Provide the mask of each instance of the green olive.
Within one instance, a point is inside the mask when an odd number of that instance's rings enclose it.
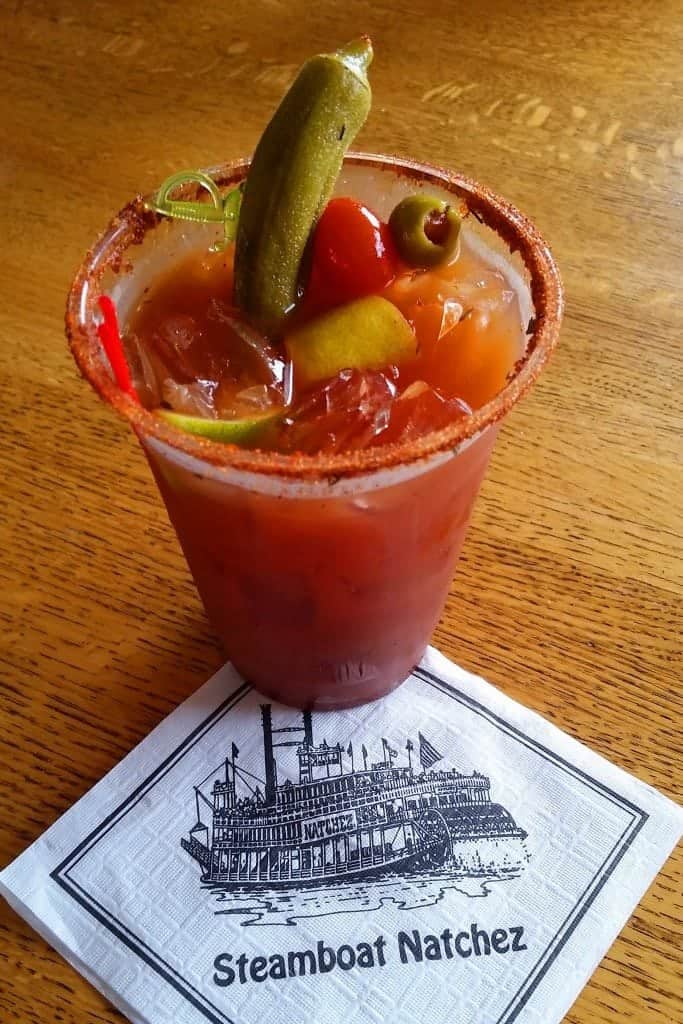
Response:
[[[461,225],[461,218],[458,212],[447,202],[429,194],[421,193],[406,197],[397,205],[391,214],[389,224],[396,245],[402,259],[409,264],[418,267],[430,267],[452,262],[458,257]]]

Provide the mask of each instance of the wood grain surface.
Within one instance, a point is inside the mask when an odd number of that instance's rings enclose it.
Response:
[[[452,166],[502,191],[536,221],[555,251],[567,285],[567,313],[560,350],[531,397],[509,417],[497,447],[435,642],[449,656],[486,677],[610,759],[675,798],[681,798],[681,487],[683,158],[682,3],[583,0],[393,1],[205,0],[201,3],[6,0],[0,7],[0,247],[0,371],[2,383],[0,615],[0,867],[18,854],[223,662],[148,470],[132,437],[79,378],[66,348],[62,324],[66,290],[82,254],[109,217],[135,192],[149,190],[173,170],[248,153],[294,71],[305,57],[367,30],[375,40],[374,112],[358,144]],[[683,1020],[679,988],[683,859],[680,852],[669,862],[566,1019],[571,1024],[665,1024]],[[0,908],[0,1021],[121,1022],[123,1018],[4,904]]]

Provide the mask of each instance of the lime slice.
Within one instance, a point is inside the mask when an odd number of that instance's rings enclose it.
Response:
[[[282,417],[282,409],[258,415],[234,419],[211,419],[178,413],[168,410],[157,410],[160,417],[170,424],[189,433],[226,443],[241,444],[255,441],[267,427],[276,423]]]
[[[374,295],[359,299],[325,313],[291,332],[285,339],[285,346],[294,366],[298,382],[305,386],[336,375],[341,369],[352,368],[361,370],[378,369],[407,360],[415,356],[417,344],[413,330],[396,306],[382,297]]]

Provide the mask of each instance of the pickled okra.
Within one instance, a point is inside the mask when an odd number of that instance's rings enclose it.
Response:
[[[365,36],[334,53],[317,55],[306,62],[270,121],[257,145],[245,185],[236,238],[234,302],[270,335],[277,335],[301,294],[304,256],[311,232],[334,187],[346,151],[369,113],[372,98],[367,73],[373,54],[370,39]]]

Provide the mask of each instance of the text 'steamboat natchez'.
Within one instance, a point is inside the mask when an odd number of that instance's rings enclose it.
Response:
[[[255,776],[237,765],[238,750],[234,743],[221,780],[214,782],[210,800],[196,787],[197,822],[181,845],[202,867],[202,882],[238,889],[299,888],[313,884],[335,884],[355,880],[375,880],[391,873],[407,875],[426,869],[442,869],[463,875],[504,877],[516,873],[529,858],[523,845],[527,834],[503,806],[491,802],[489,778],[476,772],[468,776],[453,770],[433,770],[442,755],[423,735],[419,734],[419,772],[412,768],[413,743],[407,740],[408,765],[394,765],[398,752],[382,739],[384,759],[368,767],[366,747],[362,747],[363,769],[354,768],[353,746],[314,744],[311,712],[303,712],[303,727],[273,728],[270,705],[262,706],[265,777],[262,791]],[[300,781],[278,783],[274,747],[296,747]],[[212,815],[211,828],[202,822],[200,800],[208,806]],[[238,777],[251,789],[252,795],[238,798],[236,787]],[[274,734],[303,733],[303,738],[274,741]],[[350,771],[344,771],[344,758],[350,759]]]

